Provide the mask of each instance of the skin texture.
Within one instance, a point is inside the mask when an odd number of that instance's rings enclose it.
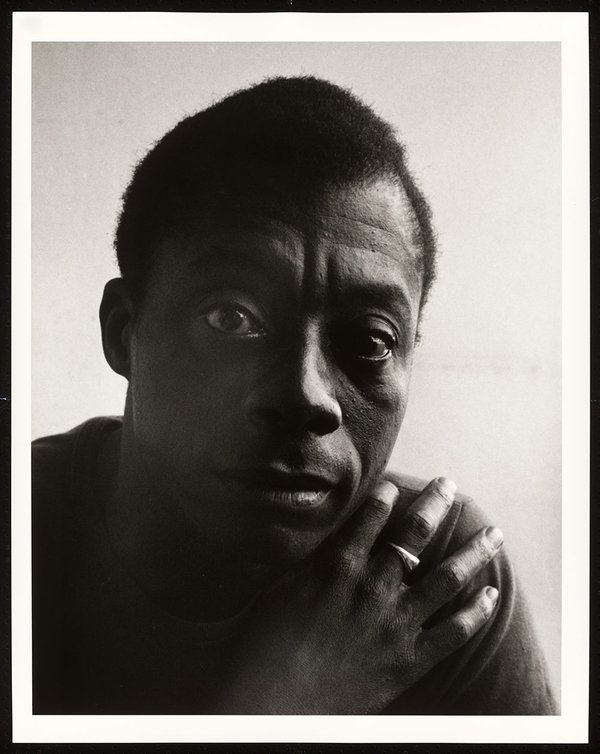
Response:
[[[221,695],[215,702],[213,712],[280,714],[360,714],[380,712],[434,665],[468,640],[491,617],[498,594],[492,587],[477,594],[463,608],[433,628],[423,630],[422,623],[463,588],[479,569],[495,555],[502,541],[498,529],[485,530],[410,589],[403,582],[405,571],[402,560],[388,547],[377,547],[377,538],[388,520],[398,493],[389,480],[380,481],[357,512],[317,554],[292,569],[260,598]],[[411,506],[404,521],[402,544],[416,554],[421,552],[449,510],[453,497],[453,485],[446,480],[434,480]]]
[[[392,183],[381,181],[370,185],[316,191],[299,206],[296,198],[258,186],[251,192],[227,199],[213,210],[201,212],[160,244],[143,306],[134,312],[132,303],[118,324],[127,352],[115,368],[130,380],[123,449],[129,476],[120,483],[137,489],[143,482],[159,517],[168,506],[165,526],[177,520],[204,545],[258,564],[277,565],[302,559],[347,518],[385,467],[405,412],[420,301],[419,257],[406,224],[397,220],[407,216],[406,200]],[[324,500],[313,509],[273,504],[227,475],[265,469],[315,474],[329,487]],[[206,319],[238,305],[246,311],[240,330],[259,321],[265,335],[229,333],[210,326]],[[396,340],[387,357],[377,362],[361,358],[371,336],[382,337]]]
[[[128,378],[129,388],[121,442],[104,447],[100,468],[107,481],[107,525],[117,551],[145,591],[166,610],[194,620],[212,620],[232,614],[258,599],[245,639],[214,711],[263,712],[376,712],[482,626],[491,613],[494,596],[480,594],[439,633],[421,632],[422,622],[460,590],[497,550],[482,532],[450,566],[417,588],[404,588],[402,560],[389,549],[374,546],[392,510],[397,490],[379,484],[405,413],[421,297],[420,257],[413,239],[413,219],[403,193],[389,180],[338,187],[318,187],[299,199],[284,183],[256,179],[254,184],[201,209],[159,242],[144,301],[134,303],[121,279],[107,283],[101,311],[105,354],[113,369]],[[402,544],[418,555],[434,533],[452,501],[453,487],[438,480],[417,500],[404,525]]]

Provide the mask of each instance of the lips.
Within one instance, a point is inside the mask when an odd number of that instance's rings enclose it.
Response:
[[[309,510],[321,507],[338,481],[329,476],[311,471],[287,470],[272,467],[247,469],[227,469],[216,472],[217,477],[227,486],[234,489],[239,493],[251,494],[255,503],[292,510]]]

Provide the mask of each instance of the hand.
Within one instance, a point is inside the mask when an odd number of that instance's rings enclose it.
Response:
[[[405,563],[391,547],[377,542],[399,494],[393,483],[383,479],[350,520],[307,561],[284,576],[253,608],[253,619],[213,711],[234,714],[361,714],[379,712],[436,664],[469,640],[490,619],[498,594],[491,586],[480,591],[463,607],[432,629],[422,629],[423,623],[466,586],[478,571],[493,558],[502,542],[498,529],[484,529],[412,587],[404,585]],[[408,509],[402,524],[402,547],[417,556],[429,542],[452,504],[455,486],[446,479],[432,481]]]

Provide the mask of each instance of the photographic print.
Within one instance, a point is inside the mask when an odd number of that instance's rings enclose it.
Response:
[[[31,641],[23,687],[20,740],[74,740],[83,721],[130,720],[126,740],[229,740],[228,716],[241,716],[240,740],[291,740],[282,727],[310,721],[309,740],[431,741],[428,716],[443,716],[447,740],[533,740],[551,740],[564,716],[565,631],[563,569],[569,535],[563,525],[564,458],[565,241],[573,219],[564,215],[565,169],[565,46],[558,38],[455,37],[359,38],[291,38],[202,28],[194,40],[166,28],[164,38],[63,37],[30,33],[31,508],[23,523],[31,534]],[[568,248],[577,260],[586,255],[585,238]]]

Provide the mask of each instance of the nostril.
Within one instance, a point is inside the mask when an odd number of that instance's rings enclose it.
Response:
[[[316,435],[327,435],[337,430],[341,425],[343,420],[341,408],[336,395],[336,386],[325,359],[321,358],[319,348],[305,349],[291,358],[289,354],[282,354],[281,358],[273,367],[256,382],[249,394],[245,406],[246,414],[251,423],[261,428],[282,432],[308,431]]]
[[[257,407],[248,413],[252,423],[261,428],[279,431],[293,431],[304,430],[319,435],[325,435],[336,431],[342,422],[341,411],[336,404],[329,407],[315,407],[305,408],[299,407],[281,411],[271,407]]]
[[[319,414],[313,415],[306,424],[306,429],[311,432],[318,435],[323,435],[330,434],[336,431],[342,423],[341,418],[341,413],[326,410]]]

